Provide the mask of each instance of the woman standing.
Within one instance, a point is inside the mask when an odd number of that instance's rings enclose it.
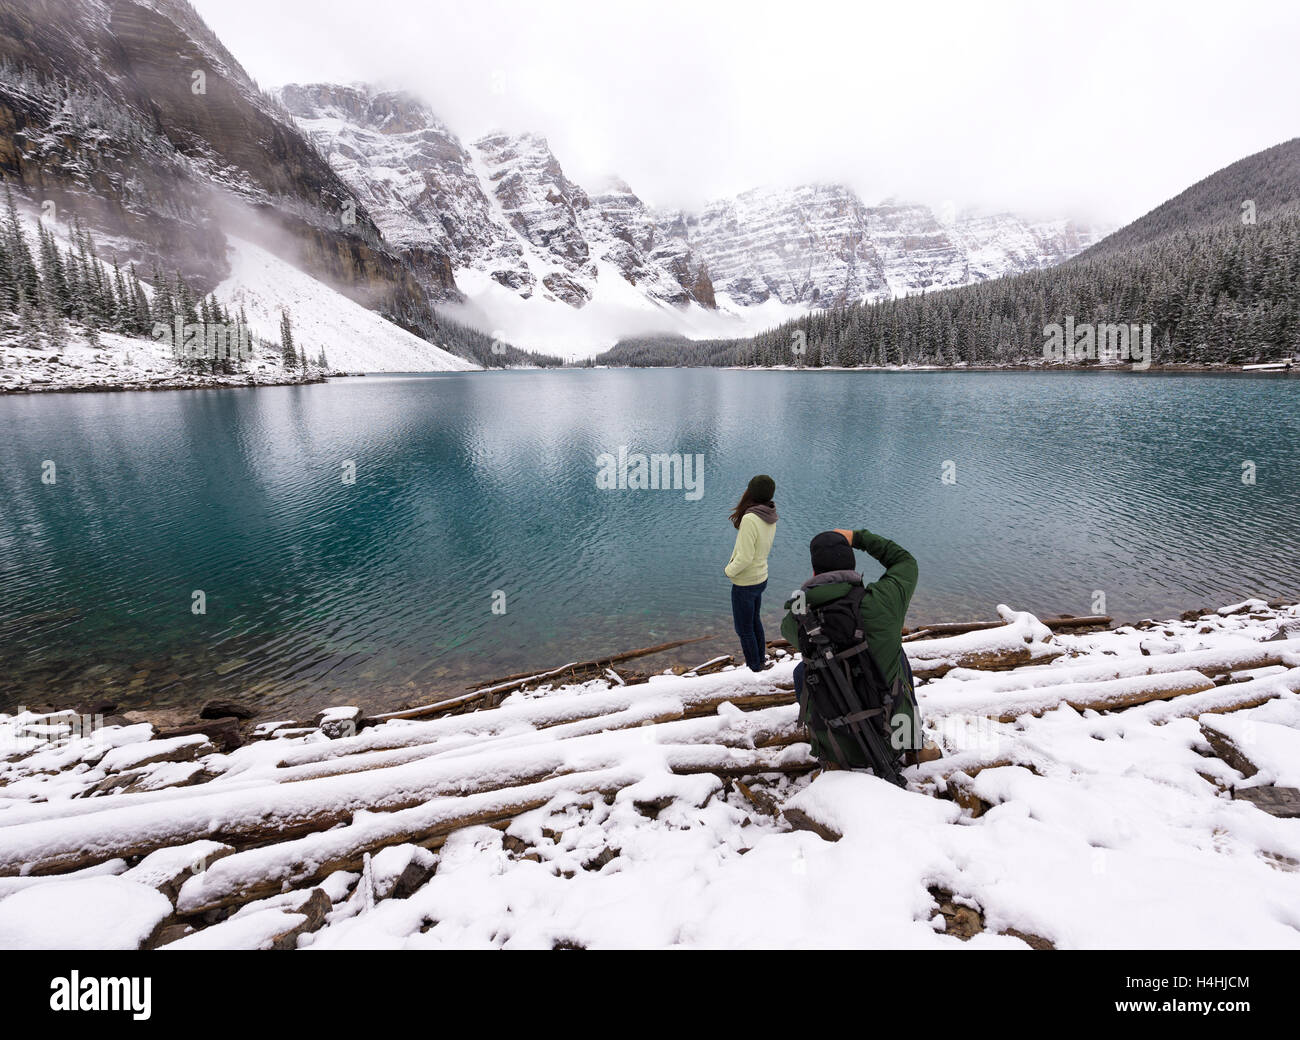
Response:
[[[740,639],[746,665],[755,673],[763,670],[766,657],[766,641],[761,619],[761,597],[767,583],[768,572],[767,561],[773,542],[778,517],[774,505],[775,482],[769,475],[759,475],[752,478],[730,518],[738,533],[732,555],[724,571],[732,583],[732,606],[735,629]]]

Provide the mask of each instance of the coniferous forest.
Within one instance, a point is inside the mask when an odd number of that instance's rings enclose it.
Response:
[[[42,223],[32,244],[19,218],[11,191],[6,192],[4,224],[0,232],[0,331],[13,337],[18,345],[32,349],[57,349],[66,345],[75,330],[92,346],[97,345],[101,334],[108,332],[139,339],[152,338],[156,324],[172,330],[179,318],[181,325],[223,326],[231,330],[231,340],[244,335],[250,343],[261,342],[249,332],[244,314],[233,315],[213,295],[197,296],[177,271],[168,276],[155,268],[148,283],[141,280],[133,263],[124,270],[117,264],[108,267],[100,258],[92,236],[75,220],[71,227],[72,244],[61,251],[53,233]],[[236,355],[217,359],[176,351],[177,362],[196,371],[237,372],[241,360]],[[296,355],[292,369],[306,364]],[[313,363],[324,367],[324,353]]]
[[[608,365],[761,366],[803,364],[812,366],[1013,365],[1043,362],[1045,328],[1072,316],[1077,323],[1151,325],[1154,364],[1240,364],[1288,359],[1300,351],[1300,203],[1289,202],[1246,221],[1234,204],[1223,220],[1188,230],[1171,230],[1150,241],[1092,250],[1058,266],[945,291],[817,311],[748,339],[693,341],[671,336],[624,340],[595,360]]]

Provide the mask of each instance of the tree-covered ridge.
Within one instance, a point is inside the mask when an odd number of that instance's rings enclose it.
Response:
[[[522,349],[449,318],[436,308],[431,308],[432,317],[412,316],[409,322],[411,331],[435,345],[474,362],[485,368],[518,366],[561,367],[564,363],[561,358]]]
[[[647,338],[623,341],[597,359],[598,363],[629,365],[759,365],[806,364],[814,366],[989,365],[1042,362],[1046,327],[1072,316],[1076,323],[1151,325],[1154,363],[1242,363],[1277,360],[1300,351],[1300,203],[1287,203],[1250,224],[1235,221],[1173,232],[1154,242],[1107,255],[957,289],[811,313],[749,339],[689,341],[678,338]]]
[[[1241,222],[1243,215],[1259,219],[1300,199],[1300,138],[1296,138],[1242,159],[1210,175],[1066,262],[1087,261],[1153,242],[1173,233],[1207,226]]]

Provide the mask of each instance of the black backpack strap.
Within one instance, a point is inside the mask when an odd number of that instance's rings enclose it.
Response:
[[[869,650],[869,644],[865,641],[835,654],[835,659],[846,659]]]

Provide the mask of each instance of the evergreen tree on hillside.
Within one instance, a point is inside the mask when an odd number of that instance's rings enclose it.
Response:
[[[38,228],[42,303],[58,313],[61,317],[70,318],[72,314],[72,299],[62,258],[52,232],[42,225]]]
[[[196,306],[193,294],[188,285],[178,271],[175,278],[176,290],[176,307],[185,324],[199,324],[200,316]]]
[[[129,270],[129,284],[130,296],[133,302],[132,323],[132,331],[135,336],[150,336],[152,332],[153,320],[150,304],[139,279],[133,263]]]
[[[72,319],[82,324],[89,324],[93,317],[93,305],[90,299],[88,282],[85,268],[79,256],[69,247],[65,255],[64,268],[69,287],[70,310]]]
[[[128,292],[119,264],[115,258],[111,284],[116,300],[114,323],[114,331],[124,335],[134,335],[134,302]]]
[[[13,313],[16,308],[17,298],[16,291],[17,287],[5,234],[0,234],[0,318]]]
[[[172,289],[159,268],[155,265],[153,280],[155,291],[152,307],[154,322],[163,324],[174,334],[176,311],[176,304]],[[178,349],[180,344],[175,344]]]
[[[39,275],[26,239],[10,188],[6,184],[6,204],[7,210],[6,243],[13,267],[15,285],[21,287],[23,295],[29,306],[40,296]]]
[[[293,370],[297,368],[298,358],[294,343],[291,321],[289,311],[284,308],[280,324],[281,338],[281,349],[283,366],[287,370]]]
[[[16,309],[17,327],[20,346],[29,350],[38,350],[42,347],[35,310],[27,296],[25,285],[20,282],[17,291],[17,305]]]

